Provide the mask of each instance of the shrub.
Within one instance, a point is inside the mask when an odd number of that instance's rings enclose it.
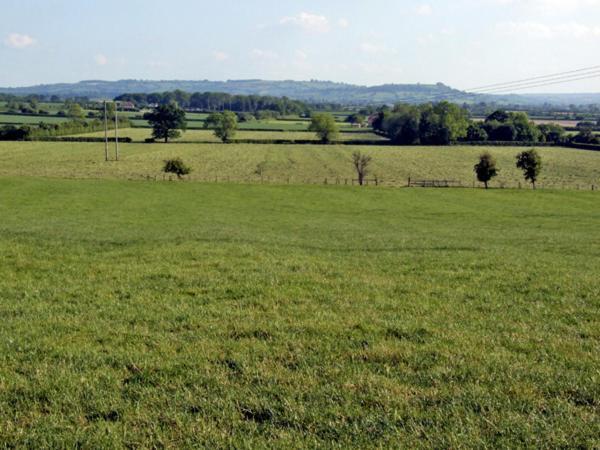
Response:
[[[165,161],[164,162],[163,172],[168,173],[172,173],[176,175],[180,179],[185,175],[191,173],[191,168],[186,165],[179,157],[174,159],[170,159]]]

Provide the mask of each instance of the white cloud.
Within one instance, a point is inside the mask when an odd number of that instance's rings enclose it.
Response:
[[[6,37],[5,41],[5,45],[12,48],[19,49],[26,48],[34,45],[38,42],[34,38],[28,35],[24,34],[15,33],[11,33]]]
[[[497,30],[503,34],[510,35],[524,36],[530,38],[542,39],[565,38],[573,38],[577,39],[595,37],[600,37],[600,26],[590,26],[583,24],[574,22],[559,24],[546,24],[538,22],[505,22],[497,25]]]
[[[270,50],[254,49],[250,52],[250,56],[255,59],[270,60],[278,59],[279,55],[275,52]]]
[[[295,55],[296,59],[302,61],[308,59],[308,54],[302,50],[296,50]]]
[[[365,53],[375,55],[380,54],[378,55],[389,54],[395,54],[396,52],[395,50],[390,48],[385,45],[371,42],[363,42],[360,46],[360,50]]]
[[[337,23],[340,28],[348,28],[350,24],[348,20],[349,19],[344,18],[340,18]]]
[[[574,11],[582,8],[586,8],[600,5],[600,0],[488,0],[488,2],[502,6],[511,5],[521,7],[533,8],[534,9],[541,12],[550,12],[560,14],[562,14],[568,11]]]
[[[417,15],[426,16],[430,15],[434,12],[433,11],[432,7],[428,4],[420,4],[422,5],[418,5],[415,9],[415,11]]]
[[[299,27],[307,31],[322,33],[330,31],[330,25],[329,21],[325,16],[313,14],[305,12],[302,12],[295,16],[288,16],[284,17],[280,20],[280,24],[285,25],[291,25]]]
[[[221,62],[223,62],[229,59],[229,55],[226,53],[222,51],[217,51],[213,52],[213,57],[216,61]]]
[[[104,66],[108,64],[108,59],[105,55],[101,54],[98,54],[94,56],[94,60],[97,65],[100,66]]]

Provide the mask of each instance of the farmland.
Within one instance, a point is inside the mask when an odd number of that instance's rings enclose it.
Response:
[[[286,131],[284,132],[271,130],[266,127],[264,131],[257,130],[247,131],[242,128],[235,135],[234,139],[249,140],[314,140],[318,139],[314,132],[302,131]],[[183,136],[170,142],[201,142],[203,143],[220,142],[211,130],[205,130],[191,129],[181,134]],[[144,142],[144,140],[152,136],[152,130],[149,128],[129,128],[119,130],[120,137],[129,137],[135,142]],[[340,133],[338,140],[384,140],[386,139],[368,131],[364,131],[356,130],[352,132]],[[81,134],[75,135],[81,137],[104,137],[104,131],[98,132]],[[111,131],[110,136],[114,137],[114,131]]]
[[[361,189],[344,187],[135,182],[120,180],[70,180],[2,177],[0,209],[0,312],[4,320],[0,335],[0,441],[7,447],[264,447],[588,447],[600,446],[598,367],[600,363],[600,285],[597,277],[600,215],[597,193],[566,191]]]
[[[188,178],[193,181],[210,181],[255,182],[262,181],[256,170],[260,168],[263,182],[286,183],[323,183],[327,177],[329,183],[355,178],[350,162],[351,152],[360,151],[374,156],[370,176],[381,179],[384,185],[404,186],[410,176],[414,179],[447,179],[458,180],[468,187],[474,183],[473,167],[481,151],[488,151],[497,157],[500,173],[491,186],[517,187],[523,176],[515,167],[515,156],[523,148],[501,147],[397,147],[391,146],[311,145],[197,144],[178,143],[166,144],[121,144],[121,162],[104,162],[104,145],[99,143],[17,142],[0,142],[0,176],[28,175],[65,178],[162,179],[161,167],[165,159],[181,156],[194,170]],[[538,149],[545,164],[538,184],[543,187],[591,189],[591,185],[600,185],[600,152],[555,147]],[[251,136],[261,135],[258,131]]]

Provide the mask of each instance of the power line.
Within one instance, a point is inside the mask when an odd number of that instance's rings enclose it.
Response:
[[[523,90],[526,89],[543,87],[553,85],[568,83],[575,81],[578,81],[591,79],[600,78],[600,72],[589,74],[583,76],[572,78],[551,81],[539,83],[535,83],[526,85],[512,87],[502,88],[497,90],[482,92],[476,94],[483,95],[496,95],[504,93],[509,93],[513,91]]]
[[[548,75],[529,78],[514,81],[510,82],[499,83],[482,86],[466,89],[466,91],[472,91],[486,90],[489,88],[499,87],[498,88],[509,85],[517,84],[521,84],[527,82],[544,80],[550,78],[564,77],[564,76],[576,74],[600,69],[600,65],[595,66],[564,72],[556,73]]]

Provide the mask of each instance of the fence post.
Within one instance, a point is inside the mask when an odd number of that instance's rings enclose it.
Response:
[[[408,180],[408,186],[410,189],[411,185],[411,178],[409,175]]]

